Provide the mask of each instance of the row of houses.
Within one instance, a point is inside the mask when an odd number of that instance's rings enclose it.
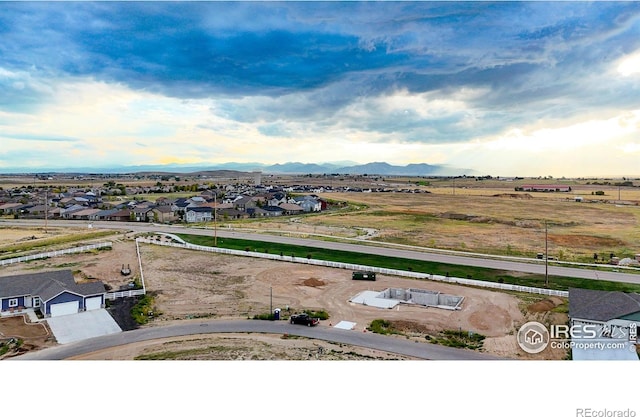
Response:
[[[308,195],[291,197],[284,191],[266,192],[254,195],[247,195],[231,193],[222,197],[212,190],[205,190],[202,194],[186,198],[174,198],[160,197],[154,202],[143,200],[136,200],[114,204],[104,202],[95,193],[76,193],[72,196],[53,196],[45,202],[10,202],[0,203],[0,215],[13,215],[20,218],[41,218],[94,221],[149,222],[168,223],[183,222],[192,223],[212,221],[216,218],[228,220],[248,218],[283,216],[322,211],[328,208],[327,202],[314,195]]]

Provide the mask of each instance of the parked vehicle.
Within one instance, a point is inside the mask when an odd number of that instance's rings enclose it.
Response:
[[[290,316],[290,323],[293,324],[300,324],[309,326],[309,327],[317,325],[319,323],[319,319],[310,317],[308,314],[304,313],[300,314],[298,314]]]
[[[375,281],[376,279],[376,273],[374,272],[367,272],[355,271],[353,272],[352,273],[352,280],[364,280]]]

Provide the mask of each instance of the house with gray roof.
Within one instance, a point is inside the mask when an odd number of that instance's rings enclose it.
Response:
[[[28,308],[38,310],[46,317],[53,317],[77,313],[82,311],[99,309],[104,307],[105,303],[106,290],[103,282],[97,281],[80,284],[76,283],[71,270],[46,272],[0,277],[0,304],[2,313],[10,313]]]
[[[577,347],[572,348],[573,359],[583,360],[587,359],[596,360],[618,359],[627,360],[639,360],[634,344],[637,345],[637,329],[640,324],[640,294],[617,291],[602,291],[574,288],[570,288],[569,293],[569,317],[572,330],[572,342],[590,342],[594,340],[612,345],[608,348],[585,348]],[[624,344],[625,348],[616,347],[611,342],[619,342]],[[597,333],[594,339],[589,331]]]
[[[640,294],[636,293],[629,293],[617,291],[600,291],[575,288],[569,289],[569,317],[573,320],[580,320],[585,322],[606,323],[614,321],[627,322],[627,323],[636,322],[640,323]]]
[[[213,209],[210,207],[190,207],[186,209],[185,220],[188,223],[207,222],[213,220]]]

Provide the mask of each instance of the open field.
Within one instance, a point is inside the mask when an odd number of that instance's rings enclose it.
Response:
[[[0,259],[11,258],[27,255],[36,252],[44,252],[61,248],[67,248],[74,245],[85,245],[109,236],[119,235],[119,232],[104,230],[85,230],[77,228],[54,227],[24,228],[0,226]]]
[[[345,186],[364,190],[375,189],[414,191],[419,189],[422,193],[396,192],[336,192],[318,193],[321,197],[329,200],[349,203],[347,208],[305,216],[229,221],[223,218],[218,219],[221,228],[228,224],[235,227],[358,238],[444,249],[462,250],[495,254],[533,257],[545,250],[545,222],[547,227],[549,255],[561,260],[593,262],[594,254],[607,262],[611,254],[620,258],[632,257],[640,251],[640,181],[636,179],[609,178],[605,179],[539,179],[451,178],[362,176],[301,176],[263,175],[262,182],[265,186],[300,184],[337,188]],[[183,175],[178,183],[173,174],[170,181],[158,181],[158,176],[140,175],[115,180],[131,186],[148,186],[157,184],[243,184],[252,182],[252,175],[239,173],[234,177],[202,177]],[[74,185],[86,188],[102,186],[109,178],[88,177],[44,180],[31,177],[16,177],[0,176],[0,185],[6,189],[14,185],[39,186]],[[564,185],[572,187],[571,192],[517,192],[514,188],[525,184]],[[154,200],[161,196],[189,196],[183,192],[170,194],[151,194],[134,196]],[[576,197],[584,198],[582,202],[575,202]]]
[[[363,193],[323,193],[321,197],[334,200],[351,202],[351,209],[301,217],[242,222],[242,227],[302,233],[332,234],[345,237],[358,237],[388,242],[443,249],[532,257],[545,251],[545,221],[548,232],[548,255],[567,261],[593,262],[594,252],[601,259],[609,259],[611,253],[621,258],[631,257],[640,252],[640,207],[636,203],[620,204],[609,202],[577,202],[567,193],[518,193],[495,189],[457,190],[455,195],[444,193],[447,189],[434,189],[431,194]],[[640,201],[640,190],[633,189],[634,193],[626,192],[636,201]]]

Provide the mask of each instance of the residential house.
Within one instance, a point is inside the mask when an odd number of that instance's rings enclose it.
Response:
[[[253,210],[261,210],[258,208],[250,208],[246,210],[248,211],[243,211],[237,210],[233,208],[225,207],[227,208],[218,208],[216,213],[216,217],[218,221],[222,220],[233,219],[233,220],[251,217],[250,212]]]
[[[213,220],[213,209],[210,207],[187,207],[185,214],[185,221],[188,223],[195,223],[211,221]]]
[[[269,212],[259,207],[255,207],[253,208],[248,208],[246,211],[248,217],[253,218],[265,217],[269,215]]]
[[[284,214],[284,209],[278,206],[267,206],[260,208],[266,213],[264,214],[268,217],[273,217],[280,216]]]
[[[92,220],[92,216],[102,211],[98,209],[86,208],[85,209],[77,211],[74,212],[70,214],[70,218],[74,220]]]
[[[2,205],[0,205],[0,214],[10,215],[14,214],[18,214],[20,209],[26,206],[25,204],[19,203],[6,203]]]
[[[175,222],[179,220],[179,218],[175,211],[173,211],[171,205],[159,205],[152,209],[154,221],[161,223],[171,223]]]
[[[571,288],[569,292],[569,316],[572,332],[572,341],[587,339],[588,343],[593,341],[590,332],[595,331],[598,341],[619,342],[626,342],[630,346],[637,343],[637,329],[640,324],[640,293],[627,293],[619,291],[605,291]],[[635,350],[615,348],[597,349],[572,348],[573,360],[594,359],[625,359],[638,360],[638,356]]]
[[[278,206],[283,209],[283,214],[288,215],[295,215],[303,213],[304,211],[302,207],[296,204],[287,203],[283,203]]]
[[[302,208],[304,212],[319,212],[322,210],[322,206],[321,202],[317,199],[311,196],[298,196],[290,200],[290,202],[298,205]]]
[[[287,203],[287,197],[286,193],[282,192],[276,192],[271,195],[271,196],[268,201],[268,205],[273,206],[278,206],[283,203]]]
[[[132,212],[130,209],[124,208],[126,209],[121,209],[117,211],[114,213],[109,214],[105,216],[105,220],[110,221],[119,221],[126,222],[131,220],[132,216]]]
[[[243,196],[233,201],[233,205],[235,209],[241,211],[245,211],[249,208],[257,207],[258,205],[257,203],[252,197],[248,196]]]
[[[95,221],[108,220],[109,217],[117,212],[121,209],[115,208],[111,209],[103,210],[99,210],[90,216],[89,220]]]
[[[72,217],[73,213],[81,211],[86,209],[87,207],[80,205],[75,204],[65,208],[64,207],[64,211],[61,213],[61,217],[65,219],[72,219]]]
[[[154,220],[154,216],[153,209],[156,207],[148,206],[144,206],[140,207],[136,207],[132,210],[133,214],[133,220],[137,222],[148,222]]]
[[[104,283],[100,281],[81,284],[76,283],[71,270],[59,270],[61,271],[44,272],[4,277],[0,277],[0,301],[1,311],[5,313],[19,311],[26,308],[32,308],[40,311],[46,317],[53,317],[77,313],[81,311],[104,308],[106,291]]]
[[[192,196],[194,197],[190,197],[188,200],[190,203],[190,205],[194,204],[196,205],[200,205],[207,202],[206,198],[205,198],[201,196]]]

